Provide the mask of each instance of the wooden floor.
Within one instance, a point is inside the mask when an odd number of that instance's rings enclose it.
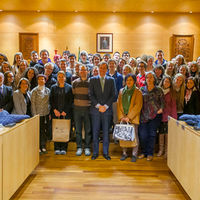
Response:
[[[162,158],[156,158],[151,162],[146,161],[146,159],[139,160],[135,163],[131,163],[129,158],[125,161],[121,161],[119,160],[121,152],[119,146],[112,143],[110,148],[112,161],[105,160],[100,154],[99,159],[92,161],[91,158],[83,155],[79,157],[75,156],[75,144],[70,144],[68,150],[67,155],[54,155],[53,149],[49,150],[48,154],[42,155],[40,160],[40,164],[11,199],[30,199],[28,200],[35,199],[39,200],[46,199],[53,199],[60,200],[64,199],[73,200],[130,200],[184,200],[189,198],[184,193],[174,177],[169,170],[166,163],[166,160]]]

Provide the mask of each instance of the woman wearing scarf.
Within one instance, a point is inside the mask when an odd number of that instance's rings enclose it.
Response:
[[[136,76],[132,74],[128,74],[127,76],[126,74],[125,80],[126,86],[120,90],[117,103],[118,113],[118,118],[120,122],[129,123],[134,125],[135,131],[135,135],[137,146],[133,147],[132,142],[126,142],[120,141],[120,145],[123,149],[123,153],[121,158],[120,159],[120,160],[124,160],[128,157],[127,152],[127,147],[132,147],[132,156],[131,160],[132,162],[136,162],[138,150],[139,143],[138,136],[138,127],[139,123],[140,113],[142,106],[142,94],[140,90],[135,86],[136,80]]]
[[[157,81],[155,73],[150,71],[146,73],[145,78],[146,86],[141,88],[142,93],[143,97],[143,106],[141,112],[140,121],[139,132],[139,136],[141,148],[141,155],[137,157],[141,159],[147,156],[147,161],[151,161],[153,158],[154,149],[156,136],[157,128],[159,127],[161,120],[163,110],[164,106],[164,95],[162,90],[160,87],[156,86],[156,81]]]
[[[164,152],[164,154],[165,159],[167,156],[167,151],[168,127],[168,116],[175,118],[173,119],[177,119],[176,101],[172,83],[172,80],[170,76],[166,75],[165,75],[162,80],[160,85],[162,90],[164,94],[164,101],[165,107],[164,105],[162,116],[162,120],[159,129],[159,151],[157,155],[159,157],[163,155]]]

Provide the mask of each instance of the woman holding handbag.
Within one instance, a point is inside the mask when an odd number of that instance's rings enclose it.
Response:
[[[120,122],[129,123],[133,125],[135,129],[135,141],[120,141],[120,145],[123,149],[123,153],[120,159],[120,160],[124,160],[128,157],[127,152],[127,148],[130,147],[132,148],[132,157],[131,161],[136,163],[137,157],[139,143],[138,136],[138,128],[140,116],[140,112],[142,107],[142,95],[141,91],[137,88],[135,84],[136,82],[136,76],[132,74],[128,74],[125,78],[125,83],[126,83],[125,87],[120,90],[117,103],[118,113],[118,118]]]
[[[57,84],[56,84],[51,87],[50,98],[51,111],[51,115],[53,119],[71,119],[72,115],[72,110],[73,98],[72,89],[71,85],[70,85],[65,82],[66,78],[65,72],[61,71],[59,71],[57,75]],[[65,156],[67,148],[68,144],[67,142],[54,142],[54,148],[56,156],[61,154]]]

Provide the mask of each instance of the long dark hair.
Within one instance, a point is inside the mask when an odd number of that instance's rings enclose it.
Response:
[[[173,87],[173,85],[172,78],[168,75],[164,75],[161,81],[160,86],[163,90],[164,88],[164,83],[165,79],[169,79],[170,83],[170,94],[173,99],[176,99],[175,94]]]
[[[28,67],[24,72],[23,77],[28,79],[28,73],[31,69],[32,70],[34,71],[34,76],[30,82],[30,88],[31,90],[35,87],[37,86],[37,82],[38,70],[36,68],[32,67]]]

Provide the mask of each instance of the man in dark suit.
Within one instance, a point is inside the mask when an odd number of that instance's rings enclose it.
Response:
[[[103,135],[103,155],[105,159],[109,160],[111,159],[109,155],[108,148],[109,150],[109,129],[112,113],[112,104],[115,99],[116,92],[115,83],[113,78],[106,75],[107,70],[109,65],[105,62],[101,62],[98,66],[99,66],[99,76],[92,77],[90,80],[89,89],[89,93],[91,101],[91,113],[92,119],[93,141],[93,153],[92,160],[94,160],[98,157],[99,151],[99,133],[101,125],[102,125]]]
[[[0,72],[0,113],[3,110],[5,110],[9,112],[10,114],[13,108],[13,97],[12,88],[7,86],[3,85],[4,80],[4,76],[3,73]]]

